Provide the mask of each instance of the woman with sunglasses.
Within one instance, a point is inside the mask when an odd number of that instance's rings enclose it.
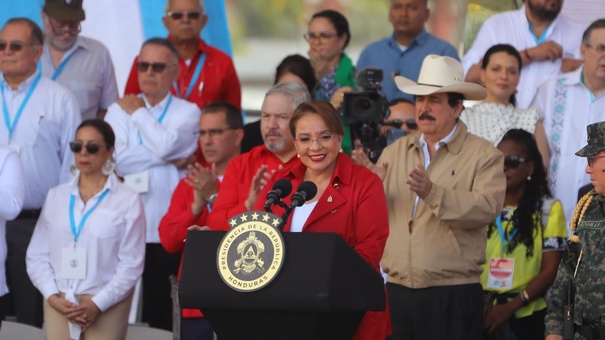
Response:
[[[125,339],[131,302],[135,285],[142,275],[145,252],[145,220],[142,204],[137,194],[122,184],[114,172],[112,156],[114,152],[115,136],[110,126],[102,120],[94,119],[82,122],[77,130],[75,139],[70,146],[75,155],[77,174],[73,180],[50,190],[47,197],[27,251],[26,263],[28,275],[44,297],[44,315],[46,339],[51,340],[80,339],[81,334],[85,339]]]
[[[547,306],[544,296],[554,281],[563,250],[566,244],[566,222],[561,202],[551,198],[544,165],[536,143],[532,134],[520,129],[514,129],[507,132],[497,147],[505,156],[504,172],[507,180],[507,185],[504,210],[497,220],[488,226],[488,237],[486,253],[487,262],[483,265],[482,284],[487,296],[495,298],[494,306],[488,303],[484,324],[485,339],[500,339],[501,332],[511,332],[519,339],[544,339],[544,322]]]
[[[481,80],[487,91],[487,96],[484,101],[462,111],[460,118],[467,126],[469,132],[488,140],[496,146],[509,129],[522,129],[535,135],[544,164],[549,165],[549,151],[547,138],[542,122],[538,120],[539,112],[538,108],[522,109],[516,108],[516,101],[515,94],[519,83],[522,61],[520,54],[513,46],[505,44],[497,44],[487,50],[481,64]]]
[[[317,186],[317,193],[303,205],[295,208],[285,224],[284,231],[295,232],[333,232],[339,235],[370,264],[379,273],[379,263],[382,256],[388,234],[388,215],[383,185],[379,177],[362,166],[353,163],[349,156],[342,153],[341,146],[344,131],[337,111],[328,103],[317,99],[301,104],[296,108],[289,123],[289,128],[294,138],[294,142],[301,164],[295,168],[278,170],[265,186],[254,206],[254,210],[263,210],[267,194],[277,180],[285,178],[292,183],[293,188],[298,188],[303,181],[311,181]],[[386,312],[367,312],[353,339],[384,339],[386,335],[388,315]],[[281,217],[285,209],[275,205],[272,212]],[[282,200],[289,205],[292,199],[292,194]]]

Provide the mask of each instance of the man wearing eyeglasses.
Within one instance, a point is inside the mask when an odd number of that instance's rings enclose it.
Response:
[[[238,214],[251,210],[259,196],[260,192],[270,177],[276,170],[286,167],[293,167],[300,163],[298,159],[288,124],[295,109],[300,103],[312,100],[306,86],[292,82],[287,82],[275,85],[266,93],[261,110],[261,132],[264,144],[256,147],[248,152],[237,157],[230,163],[225,172],[225,176],[220,188],[216,202],[207,220],[207,225],[211,228],[217,230],[230,230],[228,219]]]
[[[207,162],[211,164],[209,168],[205,168],[199,163],[189,166],[188,176],[180,181],[173,194],[168,211],[161,221],[159,227],[160,239],[163,247],[170,253],[179,253],[184,249],[186,236],[192,225],[204,226],[216,199],[219,186],[223,179],[227,165],[240,154],[240,146],[244,133],[242,116],[237,108],[226,102],[210,103],[204,110],[199,122],[199,146]],[[198,309],[183,309],[181,316],[181,340],[213,340],[213,331],[211,326]]]
[[[42,19],[45,44],[41,60],[42,74],[68,88],[77,97],[81,110],[82,120],[103,117],[108,107],[119,98],[113,63],[108,50],[102,43],[91,38],[80,36],[81,23],[85,18],[85,14],[82,8],[82,0],[46,0],[42,10]]]
[[[393,27],[393,35],[370,44],[362,51],[357,64],[358,69],[373,67],[382,69],[385,77],[381,83],[382,92],[389,101],[399,98],[405,98],[413,102],[413,96],[399,92],[393,78],[396,74],[413,80],[418,78],[422,62],[427,55],[434,54],[448,56],[459,59],[456,49],[449,43],[434,36],[426,31],[424,26],[430,17],[430,10],[428,6],[428,0],[391,0],[389,10],[388,18]]]
[[[572,216],[576,202],[576,193],[585,185],[590,183],[589,176],[584,172],[585,164],[573,153],[582,147],[582,142],[587,136],[585,127],[591,124],[605,120],[605,19],[599,19],[592,23],[584,32],[580,52],[585,63],[575,71],[552,78],[539,87],[531,106],[539,108],[543,114],[541,118],[549,143],[550,163],[548,168],[549,172],[551,191],[555,198],[559,199],[563,205],[568,224]]]
[[[381,125],[381,133],[387,138],[387,145],[390,145],[395,139],[404,135],[409,135],[415,133],[418,129],[415,117],[415,103],[404,98],[400,98],[389,102],[389,114]],[[400,131],[400,134],[394,133],[396,131]]]
[[[116,136],[115,148],[118,173],[124,176],[126,185],[139,193],[143,202],[147,224],[145,269],[143,275],[143,322],[147,322],[151,327],[172,330],[172,306],[170,295],[169,274],[177,274],[180,258],[178,254],[169,254],[161,247],[158,227],[160,220],[167,210],[171,194],[184,174],[183,170],[190,162],[191,156],[195,150],[196,128],[200,118],[200,111],[197,106],[170,93],[170,87],[177,78],[180,71],[178,64],[178,53],[171,42],[163,38],[152,38],[144,43],[136,64],[141,95],[127,95],[110,106],[105,119],[112,127]]]
[[[165,15],[162,20],[169,33],[168,39],[176,46],[179,56],[178,63],[181,73],[171,88],[171,92],[176,96],[197,104],[200,109],[213,102],[220,101],[226,101],[241,109],[241,86],[232,61],[228,55],[217,49],[208,45],[200,38],[200,34],[208,19],[204,11],[204,6],[202,0],[167,0]],[[137,82],[136,59],[125,88],[125,94],[136,94],[142,92]]]
[[[42,53],[43,35],[38,25],[26,18],[13,18],[8,21],[0,32],[0,86],[3,120],[0,124],[0,144],[5,144],[16,150],[21,159],[25,174],[25,198],[22,212],[15,221],[8,222],[6,231],[8,251],[7,264],[7,275],[9,287],[14,304],[17,321],[40,327],[42,323],[42,298],[29,279],[25,265],[25,253],[46,196],[49,189],[69,180],[71,176],[69,169],[73,161],[73,155],[69,149],[69,142],[80,122],[80,110],[76,98],[62,86],[41,75],[37,67],[38,61]]]

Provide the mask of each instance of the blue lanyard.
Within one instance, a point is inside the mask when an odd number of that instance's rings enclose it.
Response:
[[[76,52],[77,51],[74,51],[64,59],[57,68],[53,74],[51,78],[53,81],[57,79],[62,72],[65,67],[67,63]]]
[[[502,220],[501,216],[498,216],[496,220],[496,224],[498,229],[499,234],[502,245],[501,253],[505,252],[509,242],[511,241],[516,234],[517,230],[516,226],[512,232],[509,236],[510,237],[506,238],[502,225]]]
[[[2,104],[5,123],[9,132],[9,136],[8,140],[11,141],[12,133],[16,125],[20,118],[24,108],[28,102],[36,87],[41,77],[41,72],[38,73],[29,89],[26,94],[20,106],[17,111],[12,123],[10,121],[9,111],[7,106],[6,101],[4,94],[4,86],[0,85],[0,89],[2,94]]]
[[[161,115],[159,116],[158,121],[161,124],[163,121],[167,113],[169,107],[173,98],[171,94],[169,94],[168,100],[164,109]],[[138,134],[138,138],[139,144],[142,144],[142,138],[139,131]]]
[[[534,33],[531,23],[528,23],[529,29],[536,43],[536,45],[539,45],[545,42],[546,41],[546,37],[549,32],[549,31],[552,26],[552,24],[543,31],[542,35],[538,38]]]
[[[108,187],[100,196],[94,206],[84,214],[79,224],[77,230],[76,228],[74,215],[75,197],[72,193],[70,200],[70,207],[69,209],[71,230],[74,236],[74,243],[76,243],[80,233],[82,230],[85,223],[87,219],[90,215],[105,197],[109,191]]]
[[[190,80],[187,90],[184,96],[180,90],[176,81],[173,84],[173,89],[176,94],[179,98],[183,98],[186,99],[190,96],[193,89],[199,78],[204,63],[205,61],[206,55],[205,53],[200,56],[200,57],[196,66],[196,68],[192,77]]]

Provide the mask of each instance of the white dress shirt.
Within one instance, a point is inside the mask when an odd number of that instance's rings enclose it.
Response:
[[[20,212],[23,204],[24,196],[24,184],[23,171],[19,157],[15,151],[4,145],[0,145],[0,297],[8,293],[5,274],[5,265],[7,249],[5,233],[6,229],[6,221],[14,219]]]
[[[99,109],[106,109],[119,98],[114,68],[109,52],[101,42],[87,37],[79,36],[74,44],[64,55],[58,67],[65,62],[65,66],[58,75],[55,81],[69,89],[76,97],[80,106],[82,120],[96,118],[96,114]],[[48,46],[45,43],[41,60],[43,75],[52,79],[56,69],[53,64]]]
[[[25,180],[25,194],[24,209],[37,209],[42,207],[48,191],[59,184],[67,182],[73,177],[69,169],[73,161],[73,154],[69,148],[69,142],[74,140],[76,128],[81,122],[79,106],[76,99],[70,91],[47,78],[42,76],[25,107],[9,141],[9,130],[4,120],[0,124],[0,144],[7,144],[15,149],[19,149],[19,153],[24,170]],[[3,89],[4,96],[0,100],[6,102],[11,123],[15,118],[16,114],[33,82],[38,72],[19,85],[19,89],[14,92],[5,80],[4,75],[0,73],[0,85]]]
[[[583,67],[573,72],[564,74],[552,79],[540,86],[532,105],[541,109],[543,116],[541,117],[549,143],[550,158],[549,171],[549,176],[552,194],[562,202],[568,225],[576,205],[578,192],[581,187],[590,183],[589,175],[585,174],[586,158],[575,156],[576,152],[586,145],[587,137],[586,126],[598,122],[605,121],[605,93],[595,98],[591,92],[581,81]]]
[[[92,300],[102,312],[120,302],[130,294],[143,272],[145,252],[145,219],[141,201],[137,194],[118,181],[117,177],[112,174],[107,180],[103,189],[84,204],[80,196],[78,186],[79,176],[68,182],[50,190],[27,251],[26,262],[28,274],[33,283],[40,291],[46,301],[52,295],[63,291],[66,295],[79,294],[94,294]],[[70,227],[70,196],[75,195],[74,218],[77,224],[85,213],[95,206],[101,194],[105,189],[109,189],[108,193],[87,219],[78,238],[76,247],[86,249],[86,278],[82,280],[62,279],[61,258],[63,248],[74,247],[74,236]]]
[[[196,105],[168,94],[163,100],[152,108],[145,98],[146,107],[138,109],[129,116],[118,104],[112,104],[109,108],[105,119],[112,127],[117,138],[115,142],[117,170],[122,175],[128,175],[145,171],[149,171],[149,191],[141,194],[147,222],[147,243],[160,243],[158,228],[160,220],[167,211],[171,196],[179,181],[185,174],[169,161],[180,159],[192,155],[197,146],[197,136],[195,132],[199,129],[200,110]],[[171,98],[169,107],[161,123],[158,120],[166,107],[170,97]]]
[[[495,44],[510,44],[520,51],[538,46],[535,37],[531,31],[525,12],[525,5],[518,10],[506,12],[494,15],[487,19],[483,24],[472,46],[461,61],[466,75],[471,67],[484,57],[485,52]],[[543,61],[533,61],[522,68],[516,95],[518,108],[528,108],[536,92],[537,87],[550,78],[560,74],[562,59],[557,59],[554,63],[549,60]],[[563,47],[563,58],[581,59],[580,48],[584,28],[560,14],[551,24],[546,31],[545,41],[552,40]]]

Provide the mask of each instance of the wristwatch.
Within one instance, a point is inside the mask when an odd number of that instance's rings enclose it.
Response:
[[[218,196],[218,193],[213,193],[215,194],[210,195],[208,199],[208,203],[211,207],[214,204]]]

